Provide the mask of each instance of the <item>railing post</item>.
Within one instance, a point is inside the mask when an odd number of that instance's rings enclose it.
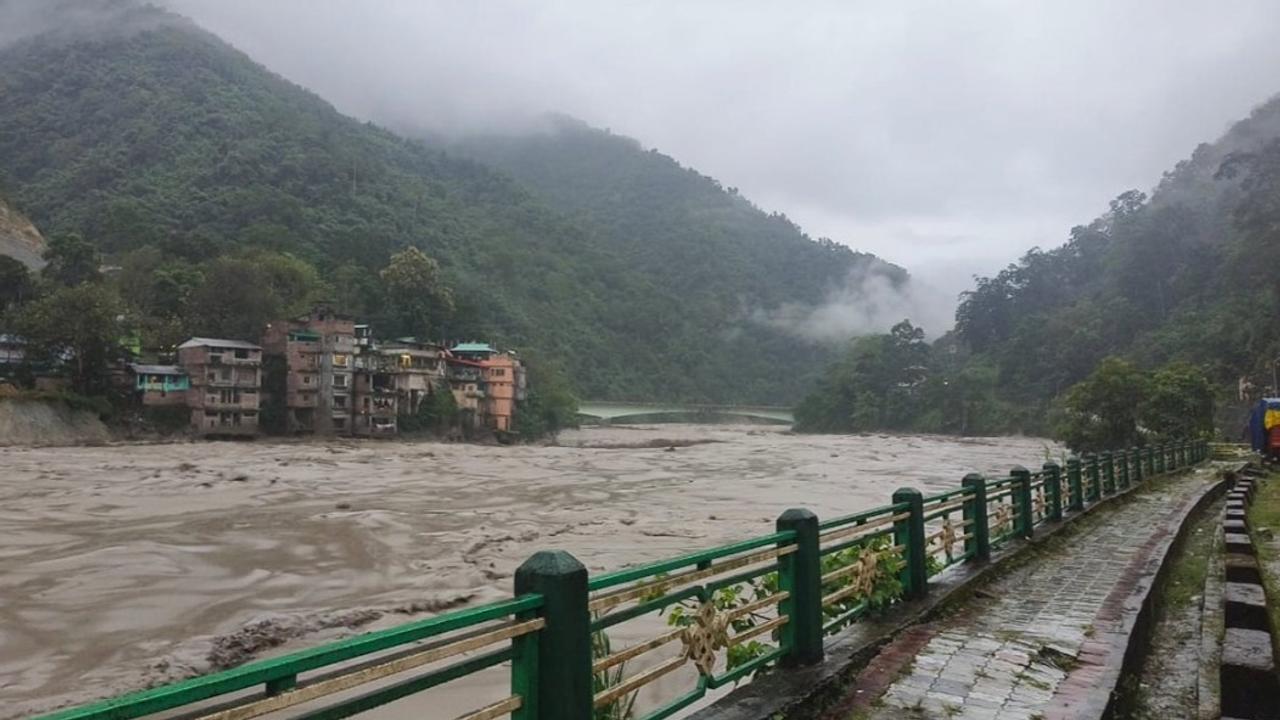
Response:
[[[593,713],[593,691],[590,616],[588,609],[588,574],[586,568],[569,553],[557,550],[537,552],[516,569],[514,581],[516,596],[535,593],[544,597],[540,614],[547,626],[538,633],[536,671],[532,684],[538,699],[536,720],[591,720]]]
[[[915,488],[901,488],[892,494],[892,504],[907,504],[909,517],[894,523],[894,538],[895,544],[902,547],[906,562],[901,575],[904,587],[904,598],[909,599],[923,598],[927,592],[927,566],[923,512],[923,495]]]
[[[1018,520],[1016,530],[1024,538],[1032,537],[1034,529],[1034,518],[1031,488],[1031,478],[1029,470],[1022,466],[1015,466],[1011,471],[1013,496],[1016,500],[1016,509]]]
[[[1063,508],[1061,492],[1061,478],[1062,469],[1058,464],[1052,461],[1043,463],[1042,468],[1045,485],[1048,519],[1053,522],[1061,522],[1063,515]]]
[[[1130,452],[1126,449],[1118,452],[1119,465],[1117,475],[1117,482],[1119,490],[1127,490],[1130,486]]]
[[[1140,484],[1144,478],[1143,465],[1143,453],[1141,448],[1136,447],[1131,449],[1130,454],[1134,459],[1133,466],[1133,471],[1132,482],[1135,484]]]
[[[1102,490],[1100,476],[1099,460],[1096,454],[1090,453],[1086,459],[1086,471],[1088,486],[1088,495],[1087,499],[1091,502],[1096,502],[1102,497]]]
[[[1155,447],[1156,459],[1156,469],[1155,471],[1157,475],[1162,474],[1166,471],[1166,446],[1164,443],[1160,443]]]
[[[1114,457],[1112,451],[1105,451],[1102,455],[1101,461],[1103,477],[1103,493],[1107,495],[1114,494],[1117,489],[1115,472]]]
[[[962,481],[962,486],[970,491],[962,507],[962,516],[969,529],[970,538],[965,539],[965,550],[974,561],[984,562],[990,559],[989,530],[987,514],[986,485],[985,479],[981,474],[972,473],[965,476]]]
[[[780,611],[791,619],[782,627],[783,646],[791,648],[780,660],[781,666],[790,667],[815,664],[823,659],[823,637],[821,575],[819,540],[819,524],[817,516],[809,510],[793,508],[785,511],[776,520],[777,532],[794,531],[796,551],[783,557],[779,574],[780,590],[790,593],[790,597],[782,603]]]
[[[1084,509],[1084,493],[1083,488],[1081,462],[1079,457],[1075,455],[1070,455],[1067,461],[1067,469],[1069,496],[1068,511],[1078,512]]]
[[[1150,479],[1159,473],[1156,471],[1154,446],[1148,444],[1145,448],[1145,454],[1146,470],[1144,474]]]
[[[1180,441],[1179,444],[1180,466],[1185,468],[1189,463],[1189,458],[1187,450],[1187,443],[1184,441]]]

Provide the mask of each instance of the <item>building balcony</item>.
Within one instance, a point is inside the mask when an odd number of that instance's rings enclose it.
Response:
[[[225,411],[255,411],[259,409],[258,401],[256,397],[251,400],[247,399],[242,399],[239,401],[225,401],[219,398],[205,398],[203,406],[206,410]]]
[[[248,388],[257,389],[260,381],[256,378],[248,379],[244,378],[218,379],[209,379],[206,384],[208,387],[225,388]]]
[[[210,354],[207,359],[209,365],[234,366],[256,366],[261,365],[261,356],[252,356],[244,358],[238,358],[228,355],[224,355]]]

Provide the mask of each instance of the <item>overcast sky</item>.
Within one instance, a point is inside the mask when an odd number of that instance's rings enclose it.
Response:
[[[968,287],[970,274],[993,272],[1032,246],[1060,245],[1072,225],[1092,220],[1121,190],[1152,187],[1164,171],[1280,88],[1280,1],[1103,0],[979,2],[629,2],[590,0],[528,2],[388,0],[164,0],[273,69],[324,96],[346,113],[392,125],[417,125],[451,131],[502,128],[539,113],[560,111],[634,138],[740,190],[766,210],[784,212],[814,236],[826,236],[893,261],[952,291]]]

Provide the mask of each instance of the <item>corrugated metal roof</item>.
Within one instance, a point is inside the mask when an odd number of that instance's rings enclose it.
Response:
[[[486,352],[495,353],[498,351],[487,343],[460,343],[452,348],[452,352],[473,353],[479,353]]]
[[[130,364],[130,368],[137,374],[166,375],[186,375],[185,370],[179,366],[167,365]]]
[[[243,341],[227,339],[193,337],[177,347],[181,348],[202,347],[208,346],[215,347],[226,347],[244,349],[250,349],[261,350],[260,346],[255,344]]]

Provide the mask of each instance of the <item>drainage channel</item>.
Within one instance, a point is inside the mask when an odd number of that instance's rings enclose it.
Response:
[[[1209,717],[1216,720],[1219,646],[1221,638],[1221,528],[1226,498],[1220,497],[1187,518],[1182,539],[1170,549],[1163,577],[1155,591],[1157,598],[1150,623],[1137,642],[1141,659],[1133,669],[1123,677],[1112,717],[1125,720],[1166,720]],[[1202,705],[1212,706],[1214,715],[1200,712]]]

